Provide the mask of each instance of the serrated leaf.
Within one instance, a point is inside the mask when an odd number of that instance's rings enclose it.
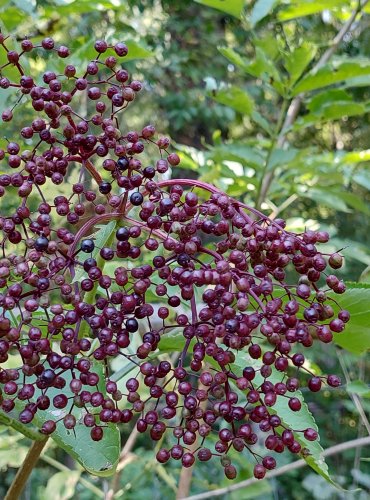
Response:
[[[111,424],[104,428],[104,435],[102,440],[97,442],[93,441],[90,436],[90,429],[81,423],[76,425],[75,430],[75,434],[71,431],[67,432],[60,424],[52,436],[53,440],[70,455],[80,463],[90,474],[102,477],[110,476],[114,474],[118,463],[120,450],[120,436],[118,428]]]
[[[288,71],[290,75],[290,83],[293,84],[298,80],[306,68],[315,56],[317,51],[317,46],[307,42],[293,50],[293,52],[284,56],[285,62],[285,66]]]
[[[255,77],[260,78],[264,81],[272,85],[279,94],[284,95],[284,88],[281,82],[280,74],[272,60],[269,58],[267,53],[262,48],[257,46],[255,59],[244,68],[245,71]]]
[[[360,380],[356,380],[351,382],[346,385],[346,391],[350,393],[354,393],[364,398],[370,398],[370,387],[364,382]]]
[[[347,289],[360,288],[365,289],[369,289],[370,287],[370,283],[363,283],[359,282],[345,281],[345,282]]]
[[[342,89],[329,89],[318,93],[313,97],[306,102],[306,106],[308,110],[312,113],[319,113],[322,108],[330,104],[338,101],[343,102],[352,102],[352,98],[349,93]]]
[[[343,332],[334,334],[334,339],[335,343],[351,352],[355,354],[360,354],[365,352],[370,349],[370,287],[366,287],[362,286],[361,288],[348,288],[344,294],[339,296],[331,292],[327,294],[338,302],[342,309],[346,309],[350,312],[351,318]]]
[[[302,406],[299,412],[293,412],[288,405],[288,398],[278,396],[276,404],[270,409],[278,414],[284,424],[289,428],[293,430],[304,430],[307,428],[312,428],[318,432],[318,428],[312,414],[309,410],[300,391],[296,391],[293,395],[300,400]],[[308,450],[309,455],[304,457],[309,466],[333,485],[338,486],[331,478],[329,474],[328,467],[322,455],[323,450],[318,440],[314,441],[309,441],[305,439],[302,433],[296,433],[295,438],[299,441],[302,446]],[[261,360],[252,359],[248,354],[239,352],[236,353],[235,364],[239,369],[239,373],[236,371],[235,373],[240,376],[242,369],[246,366],[251,366],[257,370],[259,369],[262,363]],[[268,379],[273,383],[281,382],[281,374],[272,367],[272,374]],[[257,386],[264,381],[262,377],[257,371],[254,382]]]
[[[67,430],[62,423],[58,421],[56,431],[50,436],[56,443],[83,466],[90,474],[103,477],[113,475],[119,460],[120,448],[120,434],[117,427],[111,424],[104,428],[104,438],[100,441],[96,442],[91,439],[90,429],[81,422],[86,411],[82,408],[74,407],[71,413],[75,416],[77,423],[74,430]],[[52,403],[53,397],[61,393],[60,389],[49,387],[47,393],[51,401],[50,408],[36,413],[32,423],[25,426],[19,423],[20,427],[13,422],[7,423],[28,437],[40,439],[46,439],[43,435],[33,429],[40,429],[46,420],[55,420],[63,418],[69,411],[69,405],[64,409],[56,409]],[[98,386],[100,392],[104,393],[104,377],[102,364],[95,362],[91,368],[92,372],[98,373],[100,382]],[[69,387],[69,383],[71,379],[71,373],[63,375],[67,383],[62,392],[69,398],[73,398],[73,394]],[[10,419],[16,420],[20,407],[17,400],[15,409],[9,414]],[[42,392],[37,388],[31,401],[35,402]],[[1,413],[1,421],[9,415]],[[28,383],[32,383],[33,377],[28,377]]]
[[[257,0],[253,7],[250,18],[250,21],[253,27],[268,15],[269,15],[275,6],[280,0]]]
[[[227,88],[219,90],[210,96],[217,102],[232,108],[238,112],[246,115],[250,115],[253,111],[254,107],[254,103],[252,99],[247,92],[240,88],[235,86],[232,86]]]
[[[338,101],[336,102],[328,103],[322,106],[317,112],[308,114],[303,117],[298,119],[294,125],[292,130],[299,130],[316,124],[322,122],[332,121],[341,119],[345,117],[354,116],[359,116],[365,114],[368,110],[366,105],[361,103],[342,101]]]
[[[194,0],[198,3],[206,6],[211,7],[231,15],[239,19],[243,10],[244,6],[244,0]]]
[[[346,81],[349,82],[355,77],[367,75],[370,75],[370,59],[361,59],[357,61],[345,60],[341,59],[326,65],[315,71],[310,72],[297,83],[292,92],[293,95],[297,95],[302,92],[305,92],[325,87],[337,83]]]
[[[279,416],[284,424],[288,426],[291,429],[301,429],[303,430],[310,427],[317,431],[319,431],[313,416],[304,400],[302,393],[300,391],[296,391],[293,395],[301,401],[301,410],[297,412],[292,412],[288,405],[288,398],[278,398],[273,408]],[[333,485],[338,486],[330,477],[328,467],[323,456],[322,457],[323,450],[318,439],[312,442],[305,439],[302,433],[296,433],[296,439],[302,446],[308,450],[310,454],[304,457],[309,466]]]

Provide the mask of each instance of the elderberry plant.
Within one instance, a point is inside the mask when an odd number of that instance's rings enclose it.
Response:
[[[343,294],[345,285],[329,270],[342,267],[342,255],[321,253],[317,245],[329,241],[327,232],[308,230],[298,235],[287,230],[284,219],[272,220],[257,210],[227,196],[217,188],[197,180],[164,178],[170,167],[179,165],[179,155],[169,152],[169,138],[157,137],[154,126],[148,124],[140,131],[126,130],[127,109],[143,85],[132,79],[117,59],[128,54],[126,44],[95,41],[96,56],[82,71],[68,63],[60,75],[52,71],[31,75],[24,63],[28,53],[43,50],[65,60],[70,51],[47,37],[37,46],[28,39],[22,40],[19,51],[9,49],[9,39],[0,34],[0,47],[6,60],[0,67],[0,90],[14,93],[14,106],[2,112],[2,123],[10,122],[22,106],[35,112],[32,119],[25,118],[19,134],[1,150],[0,199],[20,198],[15,213],[0,209],[1,252],[0,261],[0,398],[2,414],[16,414],[23,425],[36,421],[38,416],[52,407],[54,418],[44,420],[39,432],[51,436],[60,425],[73,432],[78,425],[89,427],[92,441],[104,440],[104,431],[111,426],[136,420],[137,430],[158,441],[167,436],[156,455],[158,461],[180,460],[184,467],[219,456],[226,476],[232,480],[238,474],[228,451],[247,452],[255,459],[254,476],[260,479],[277,464],[270,451],[307,455],[305,444],[318,439],[315,428],[290,428],[279,414],[279,403],[286,402],[288,413],[301,411],[301,385],[316,393],[324,386],[338,387],[340,380],[336,375],[316,376],[305,362],[303,351],[315,342],[330,343],[334,333],[343,332],[350,313],[340,308],[328,291]],[[133,372],[122,391],[111,375],[113,358],[127,359]],[[163,357],[163,343],[175,331],[180,356]],[[99,249],[96,228],[110,232]],[[19,366],[8,368],[8,356],[18,354]],[[50,186],[62,186],[65,194],[52,197]],[[86,114],[81,117],[80,104],[83,97],[87,100]],[[70,183],[71,173],[78,171],[79,182]],[[157,308],[150,301],[154,294],[162,301]],[[267,449],[263,457],[257,451],[262,445]]]

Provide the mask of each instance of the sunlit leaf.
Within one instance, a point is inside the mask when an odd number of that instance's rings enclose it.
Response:
[[[253,7],[250,18],[250,21],[253,27],[268,15],[270,14],[274,7],[279,1],[280,0],[257,0]]]
[[[301,46],[296,48],[290,53],[284,54],[285,66],[288,71],[290,75],[290,83],[293,84],[298,80],[306,68],[315,56],[317,51],[317,47],[313,44],[308,42],[304,42]]]
[[[245,4],[244,0],[195,0],[196,2],[201,4],[207,6],[211,7],[231,15],[237,18],[240,18]]]
[[[359,288],[348,288],[344,294],[339,297],[335,294],[330,292],[328,295],[340,303],[341,308],[348,310],[350,312],[351,318],[344,331],[334,335],[335,342],[342,347],[355,354],[360,354],[370,349],[370,288],[363,287]]]
[[[356,61],[347,59],[343,60],[341,59],[329,64],[327,64],[316,71],[311,71],[297,83],[293,90],[293,95],[297,95],[302,92],[305,92],[325,87],[332,84],[346,81],[349,83],[355,77],[359,76],[370,75],[370,59],[361,59]]]
[[[238,112],[246,115],[250,115],[253,111],[254,107],[254,103],[252,99],[247,92],[240,88],[235,86],[232,86],[227,88],[219,90],[212,94],[212,98],[217,102],[224,105],[228,106],[232,108]]]
[[[319,1],[313,0],[301,0],[289,3],[288,3],[286,7],[279,12],[278,17],[281,21],[285,21],[297,18],[319,13],[327,9],[331,9],[345,5],[345,6],[349,5],[347,0],[323,0]]]

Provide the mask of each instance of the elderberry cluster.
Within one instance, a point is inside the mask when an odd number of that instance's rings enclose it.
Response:
[[[0,68],[0,90],[14,90],[12,105],[2,113],[3,123],[17,118],[16,108],[24,107],[20,132],[0,150],[0,243],[0,410],[17,415],[22,425],[42,421],[41,432],[49,436],[59,425],[72,430],[79,424],[91,428],[91,439],[102,440],[106,426],[134,421],[140,433],[148,431],[152,440],[167,439],[157,454],[157,461],[180,460],[184,468],[218,455],[228,479],[237,476],[228,451],[249,452],[256,461],[254,476],[260,478],[277,464],[271,455],[260,456],[255,450],[264,447],[275,452],[307,453],[305,443],[318,439],[315,428],[290,429],[279,415],[280,404],[287,404],[288,411],[299,412],[302,404],[299,388],[303,386],[316,393],[325,384],[335,388],[341,383],[337,375],[315,376],[307,366],[303,352],[315,342],[330,343],[334,333],[342,332],[350,314],[338,306],[331,293],[343,294],[346,286],[329,270],[342,267],[341,254],[324,255],[317,246],[329,240],[327,232],[306,230],[302,235],[289,232],[283,219],[273,220],[207,184],[196,180],[166,179],[162,176],[181,161],[176,153],[168,153],[169,138],[156,136],[152,124],[139,131],[125,131],[125,110],[142,87],[117,61],[128,53],[125,43],[109,44],[101,39],[95,43],[96,57],[78,74],[78,69],[68,63],[61,74],[49,70],[40,75],[27,75],[23,61],[27,53],[44,50],[64,59],[70,51],[47,37],[37,46],[27,39],[21,42],[19,51],[10,49],[12,41],[0,34],[0,47],[7,60]],[[123,387],[112,376],[111,364],[116,357],[126,360],[133,368]],[[177,340],[178,356],[160,348],[170,339]],[[113,223],[111,233],[99,248],[99,233]],[[11,356],[19,361],[17,367],[7,365]],[[83,98],[87,101],[85,112],[80,112]],[[38,418],[51,409],[48,420]],[[15,199],[19,200],[17,208],[9,211]]]

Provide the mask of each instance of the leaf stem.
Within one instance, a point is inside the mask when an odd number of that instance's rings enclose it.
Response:
[[[9,488],[4,500],[15,500],[19,498],[25,486],[30,475],[36,464],[43,449],[47,442],[48,438],[47,438],[42,441],[34,441],[31,446],[22,465],[18,470],[16,475],[12,483]]]

